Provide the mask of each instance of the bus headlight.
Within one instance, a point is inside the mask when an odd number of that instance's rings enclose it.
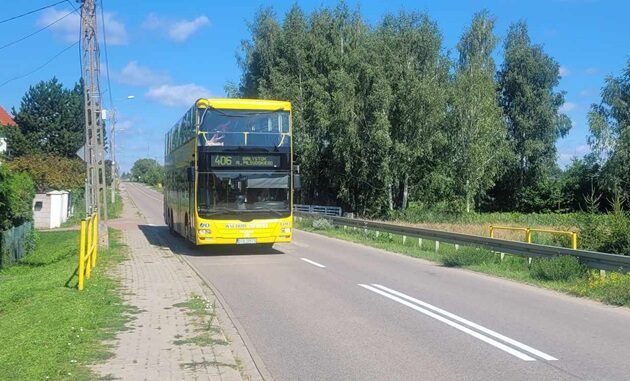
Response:
[[[211,233],[211,231],[210,230],[202,229],[200,231],[199,229],[199,234],[202,235],[210,235]]]
[[[281,228],[281,233],[286,234],[290,234],[291,232],[291,228]]]

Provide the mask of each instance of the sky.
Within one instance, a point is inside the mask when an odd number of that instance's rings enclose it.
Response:
[[[272,6],[281,19],[295,2],[307,13],[323,6],[334,7],[338,1],[304,1],[284,0],[264,1],[159,1],[98,0],[105,12],[98,17],[99,28],[105,26],[109,65],[105,65],[105,55],[102,48],[101,89],[104,93],[104,108],[117,110],[116,156],[122,171],[128,171],[138,158],[150,157],[163,162],[163,135],[199,97],[223,97],[226,82],[239,82],[240,72],[236,59],[241,41],[251,37],[247,25],[259,9]],[[352,1],[346,3],[352,8],[359,7],[365,20],[375,26],[384,14],[402,10],[426,12],[438,25],[443,36],[443,50],[456,59],[456,44],[476,12],[486,9],[497,18],[495,33],[503,40],[511,23],[523,20],[528,23],[532,42],[543,45],[545,51],[559,63],[562,78],[557,89],[567,92],[562,110],[572,119],[573,127],[568,136],[558,141],[558,161],[562,167],[588,152],[587,138],[588,128],[586,116],[591,104],[599,102],[601,89],[607,76],[620,74],[630,56],[630,34],[625,22],[630,11],[630,2],[620,0],[438,1]],[[0,105],[9,111],[14,107],[18,109],[23,96],[30,86],[54,76],[70,88],[81,76],[78,46],[69,47],[79,39],[79,16],[72,12],[72,5],[79,7],[75,0],[68,0],[50,8],[0,24]],[[60,0],[2,1],[0,20],[56,3]],[[497,65],[501,64],[503,48],[502,42],[496,51]],[[45,27],[47,28],[20,42],[4,46]],[[105,76],[109,66],[111,90]],[[110,105],[108,90],[114,99]]]

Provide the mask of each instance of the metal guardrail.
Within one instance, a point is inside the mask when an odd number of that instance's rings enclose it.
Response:
[[[605,270],[623,272],[630,272],[630,256],[605,253],[583,250],[576,250],[565,248],[485,237],[465,234],[398,225],[390,223],[340,217],[327,217],[333,224],[412,237],[421,238],[458,245],[478,247],[498,252],[526,257],[552,257],[560,255],[569,255],[578,257],[583,264],[589,267]],[[310,213],[296,212],[297,216],[317,217]]]
[[[94,213],[89,218],[81,220],[80,243],[78,274],[78,289],[83,291],[85,279],[89,279],[91,274],[91,269],[96,266],[98,250],[98,214]]]
[[[329,206],[310,205],[294,204],[294,210],[297,212],[311,213],[320,214],[327,216],[336,216],[341,217],[342,213],[341,207]]]
[[[498,226],[490,225],[489,232],[489,236],[494,239],[494,232],[497,230],[520,231],[525,232],[525,242],[532,243],[532,233],[544,233],[558,235],[565,235],[570,237],[571,241],[571,249],[577,249],[577,231],[564,231],[558,230],[544,229],[525,227]]]

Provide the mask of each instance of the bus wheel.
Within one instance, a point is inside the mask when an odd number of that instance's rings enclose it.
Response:
[[[169,214],[170,215],[169,220],[168,226],[169,228],[169,232],[171,235],[175,235],[174,224],[173,216],[171,211]]]

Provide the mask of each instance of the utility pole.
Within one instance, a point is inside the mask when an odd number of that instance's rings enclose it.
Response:
[[[100,217],[99,236],[99,242],[101,246],[108,246],[106,222],[108,217],[107,212],[105,167],[104,132],[101,110],[101,93],[99,83],[100,66],[99,47],[97,39],[96,7],[95,0],[82,0],[81,12],[82,76],[84,89],[85,129],[86,140],[85,149],[85,160],[87,164],[86,195],[86,213],[90,214],[97,211]]]

